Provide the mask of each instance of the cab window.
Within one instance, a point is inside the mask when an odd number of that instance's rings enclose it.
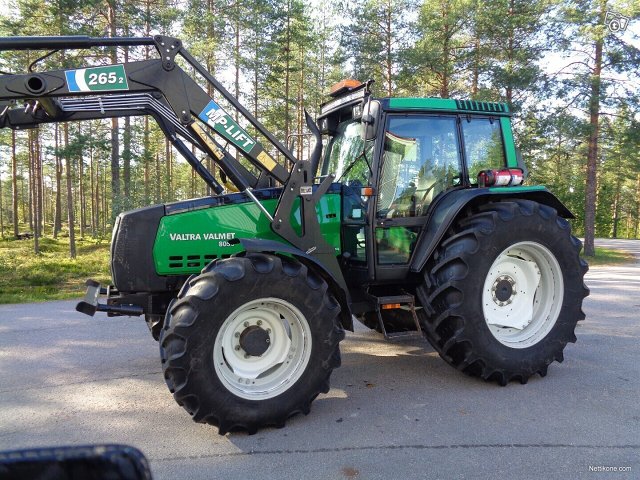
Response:
[[[468,118],[462,120],[462,127],[466,157],[469,175],[469,182],[474,185],[477,184],[477,177],[479,172],[483,170],[504,168],[506,163],[504,146],[499,121],[486,118]]]
[[[370,173],[369,164],[372,153],[373,141],[365,142],[362,137],[362,124],[356,120],[349,120],[339,124],[336,133],[330,140],[322,170],[323,176],[332,173],[336,175],[336,181],[344,184],[360,186],[368,184]]]
[[[378,218],[413,217],[425,214],[430,204],[437,194],[461,182],[460,163],[457,129],[457,121],[456,117],[432,116],[396,116],[389,119],[387,130],[385,134],[381,173],[379,185],[377,213]]]

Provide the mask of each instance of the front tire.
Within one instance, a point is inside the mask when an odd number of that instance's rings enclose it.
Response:
[[[326,282],[295,260],[274,255],[248,254],[214,262],[200,275],[189,280],[168,312],[160,342],[161,359],[166,382],[176,401],[192,415],[194,421],[218,426],[220,435],[232,430],[243,430],[254,433],[263,426],[283,427],[287,418],[299,412],[308,414],[311,403],[319,393],[328,393],[330,372],[340,365],[339,343],[345,336],[338,318],[340,307],[329,291]]]
[[[420,314],[421,324],[426,337],[445,361],[463,372],[505,385],[513,379],[524,383],[535,373],[545,376],[549,365],[554,361],[563,362],[563,351],[567,343],[577,341],[574,332],[578,320],[583,320],[582,301],[589,293],[583,281],[588,265],[578,257],[582,243],[571,235],[569,224],[552,207],[520,199],[486,204],[458,222],[439,248],[425,282],[418,293],[433,309],[432,315]]]

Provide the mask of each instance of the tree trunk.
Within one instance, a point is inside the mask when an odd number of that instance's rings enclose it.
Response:
[[[304,64],[304,46],[299,46],[299,54],[298,58],[300,71],[297,98],[297,144],[296,155],[298,159],[303,158],[304,152],[304,137],[302,136],[304,131],[304,87],[304,77],[305,73]]]
[[[172,155],[171,144],[169,140],[165,138],[165,161],[167,166],[166,169],[166,178],[167,192],[166,201],[173,201],[173,172]]]
[[[20,185],[20,193],[21,191],[20,198],[22,199],[29,197],[29,188],[26,184],[24,173],[24,165],[21,165],[20,172],[20,178],[21,176]],[[22,214],[23,222],[31,224],[30,215],[30,209],[26,209],[27,203],[23,200],[20,203]]]
[[[123,144],[123,150],[122,154],[123,160],[123,186],[124,190],[123,203],[123,209],[128,211],[131,207],[131,170],[132,148],[132,140],[131,121],[130,117],[124,117]],[[129,50],[126,46],[124,49],[124,59],[125,63],[129,61]],[[128,35],[128,28],[125,34]]]
[[[30,232],[34,232],[33,205],[34,205],[33,184],[34,177],[33,166],[33,149],[32,134],[32,130],[30,130],[27,137],[28,139],[28,173],[29,177],[28,190],[28,201],[29,223],[29,228]]]
[[[13,229],[14,237],[17,238],[19,234],[19,230],[18,205],[18,196],[17,173],[16,139],[16,131],[12,129],[11,157],[12,165],[12,201]]]
[[[143,164],[144,186],[144,205],[148,205],[151,203],[150,182],[150,161],[151,157],[150,148],[149,120],[148,116],[144,116],[143,148],[143,156],[142,160]],[[147,0],[145,4],[146,11],[145,20],[145,36],[150,36],[151,29],[150,10],[150,1]],[[145,46],[145,51],[144,56],[145,60],[149,60],[150,56],[150,50],[149,46]]]
[[[61,191],[62,163],[59,150],[60,146],[59,137],[59,126],[56,122],[54,130],[55,154],[55,179],[56,185],[55,204],[53,238],[57,238],[61,230]]]
[[[449,24],[445,20],[444,29],[443,60],[443,64],[441,78],[441,83],[440,94],[441,98],[449,98],[449,73],[450,49]],[[449,12],[448,7],[449,6],[443,3],[443,17],[448,18]]]
[[[254,75],[253,82],[254,83],[253,88],[254,92],[253,99],[253,114],[256,119],[258,119],[258,108],[259,86],[259,67],[260,63],[259,52],[259,36],[254,34],[254,60],[253,71]]]
[[[155,172],[156,180],[155,184],[156,188],[155,193],[155,203],[160,203],[161,199],[161,172],[159,155],[160,154],[156,153],[155,162]]]
[[[90,140],[89,155],[89,161],[90,197],[91,232],[93,237],[97,238],[97,222],[96,218],[97,204],[95,182],[95,166],[93,142],[93,126],[92,122],[89,122],[89,136]]]
[[[588,144],[587,167],[585,205],[585,222],[584,229],[585,233],[584,252],[584,256],[595,256],[595,248],[594,244],[595,234],[596,199],[597,191],[597,170],[599,126],[601,83],[601,74],[603,54],[603,38],[598,38],[595,43],[595,61],[591,79],[591,90],[589,103],[590,123],[590,130]],[[601,17],[604,17],[604,13],[601,13]]]
[[[393,93],[392,76],[393,55],[392,54],[393,38],[392,8],[391,1],[389,0],[386,5],[386,35],[385,40],[386,46],[386,70],[387,96],[391,97]]]
[[[105,216],[107,211],[102,208],[102,198],[100,192],[101,187],[100,166],[100,162],[96,160],[95,165],[95,175],[96,173],[95,182],[95,194],[96,216],[95,218],[96,222],[96,230],[100,233],[104,232],[101,225],[101,219],[100,212],[102,212],[102,215]]]
[[[118,118],[112,118],[111,123],[111,178],[112,210],[111,217],[112,223],[120,212],[121,208],[119,157],[119,123]],[[116,0],[107,0],[108,10],[108,16],[109,32],[111,37],[117,37]],[[114,46],[110,51],[110,56],[112,64],[117,64],[117,50]]]
[[[114,220],[120,211],[121,207],[120,183],[119,166],[119,137],[118,133],[119,127],[119,123],[117,118],[113,118],[111,122],[111,144],[112,148],[111,153],[111,192],[112,202],[111,219]]]
[[[477,98],[479,90],[479,77],[480,49],[480,42],[479,33],[476,31],[474,41],[474,59],[472,75],[472,97],[473,99]]]
[[[39,131],[37,128],[34,132],[34,170],[35,174],[34,181],[35,205],[34,218],[35,228],[34,237],[35,241],[34,250],[36,254],[39,254],[39,240],[42,235],[43,229],[43,193],[42,170],[42,162]]]
[[[106,233],[107,227],[107,220],[109,216],[109,209],[110,207],[107,194],[108,190],[108,178],[106,166],[103,173],[103,180],[102,191],[103,193],[102,198],[103,208],[102,227],[102,231]]]
[[[34,253],[39,255],[39,222],[37,212],[38,199],[37,182],[36,149],[34,138],[35,134],[35,130],[29,130],[29,153],[30,175],[30,209],[32,222],[31,225],[34,241]]]
[[[195,169],[191,168],[190,171],[190,198],[195,198],[196,196],[195,188],[196,176]],[[195,145],[196,144],[192,145],[192,153],[193,153],[195,157],[197,154],[197,150]],[[213,174],[216,172],[210,172]]]
[[[85,236],[86,214],[85,184],[84,177],[84,158],[83,149],[82,149],[79,156],[78,161],[78,192],[80,212],[79,231],[81,240]],[[81,137],[81,122],[78,125],[78,136]]]
[[[618,236],[619,209],[619,203],[620,199],[619,192],[616,192],[614,199],[613,211],[612,226],[612,238],[616,239]]]
[[[67,153],[65,156],[66,178],[67,196],[68,221],[69,229],[69,238],[70,258],[76,258],[75,232],[74,209],[72,186],[72,176],[70,155]],[[64,140],[65,150],[66,152],[69,142],[69,137],[68,124],[64,123]]]
[[[150,184],[150,157],[151,155],[150,150],[149,123],[148,116],[144,116],[144,121],[143,146],[144,151],[143,154],[143,163],[144,185],[144,204],[147,205],[151,203]]]
[[[510,28],[508,40],[507,55],[508,60],[507,63],[511,68],[513,63],[514,57],[514,31]],[[513,102],[513,88],[511,82],[508,82],[506,89],[506,101],[511,111]],[[510,0],[509,17],[513,17],[515,13],[515,4],[514,0]],[[510,25],[512,22],[510,20]]]
[[[290,89],[290,79],[291,47],[291,0],[287,0],[287,7],[286,30],[285,57],[285,89],[284,93],[285,111],[285,131],[284,133],[285,145],[289,143],[290,125],[289,93]]]
[[[131,207],[131,176],[132,142],[131,121],[130,117],[125,117],[124,121],[123,138],[123,150],[122,154],[123,162],[123,186],[124,190],[123,203],[123,209],[128,211]]]

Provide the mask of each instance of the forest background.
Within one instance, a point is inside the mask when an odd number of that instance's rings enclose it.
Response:
[[[282,141],[305,132],[303,108],[316,115],[331,85],[344,78],[375,79],[373,89],[378,96],[427,96],[507,102],[514,113],[515,138],[529,169],[529,183],[546,185],[575,213],[574,232],[585,237],[585,255],[594,255],[593,237],[640,238],[640,0],[337,0],[333,2],[283,0],[0,0],[0,36],[31,35],[149,36],[160,33],[181,38],[188,50]],[[18,254],[5,255],[4,270],[16,270],[15,257],[54,250],[62,237],[68,257],[78,256],[78,241],[90,253],[96,243],[108,243],[113,220],[122,210],[209,194],[204,184],[175,152],[151,119],[135,117],[78,123],[47,125],[29,131],[0,130],[0,234],[7,251],[17,248],[14,239],[29,237],[27,250],[22,243]],[[36,71],[140,60],[156,55],[152,48],[135,47],[61,52],[37,63]],[[9,73],[26,73],[29,64],[46,52],[0,52],[0,70]],[[299,141],[293,151],[304,156],[309,146]]]

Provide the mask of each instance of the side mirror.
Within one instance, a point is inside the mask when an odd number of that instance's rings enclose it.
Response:
[[[82,446],[40,448],[0,452],[0,477],[4,480],[39,479],[60,480],[152,480],[151,474],[148,462],[144,455],[136,448],[125,445],[90,445]]]
[[[362,135],[363,140],[374,140],[377,135],[377,129],[378,125],[380,104],[377,100],[370,100],[364,106],[361,122],[363,126]]]

